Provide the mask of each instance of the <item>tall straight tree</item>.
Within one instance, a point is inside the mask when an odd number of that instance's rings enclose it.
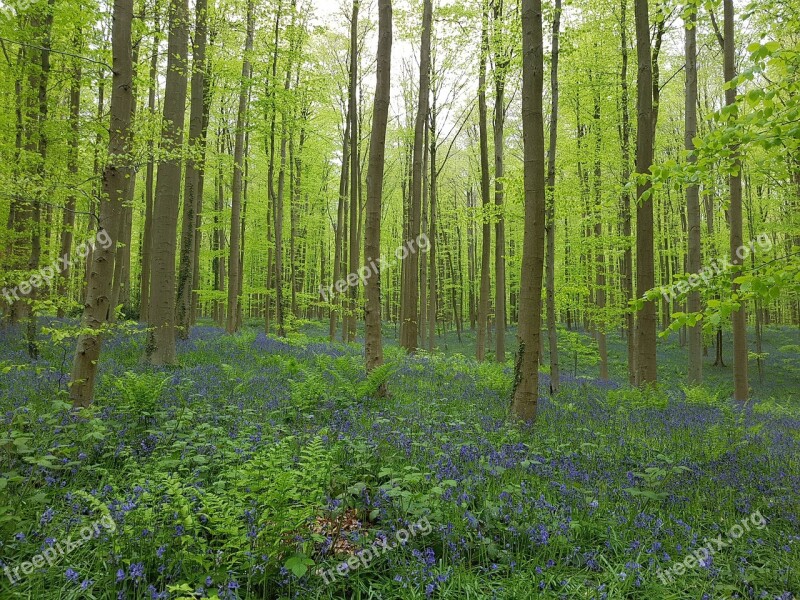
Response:
[[[495,180],[494,192],[496,216],[495,225],[495,311],[496,337],[495,360],[500,363],[505,363],[505,335],[507,322],[506,309],[506,280],[504,199],[504,155],[505,89],[507,73],[511,57],[511,45],[505,41],[504,21],[505,17],[503,0],[495,0],[493,4],[494,40],[494,69],[495,99],[493,128],[494,146]]]
[[[488,150],[488,136],[486,90],[486,66],[489,49],[488,32],[488,16],[485,0],[482,12],[481,45],[479,63],[478,92],[480,161],[481,173],[480,183],[482,204],[482,242],[480,288],[480,296],[478,310],[478,322],[476,352],[476,359],[482,362],[485,358],[485,348],[489,317],[491,242],[490,193]]]
[[[149,317],[150,295],[150,283],[153,215],[155,170],[154,145],[153,137],[149,137],[147,144],[147,161],[145,181],[145,213],[140,254],[141,263],[140,284],[140,305],[139,318],[140,322],[147,322]],[[150,59],[148,101],[148,108],[151,118],[155,119],[156,109],[156,95],[158,62],[160,39],[160,16],[156,6],[154,10],[154,29],[152,50]]]
[[[409,224],[406,243],[412,245],[420,233],[421,221],[422,169],[424,149],[423,144],[425,124],[428,115],[430,84],[430,67],[432,12],[432,0],[424,0],[421,38],[418,105],[415,120],[412,165],[411,200],[409,210]],[[419,268],[419,252],[411,251],[403,262],[403,296],[401,302],[401,328],[400,345],[410,352],[416,351],[418,338]]]
[[[245,146],[244,141],[245,135],[245,124],[251,74],[250,56],[253,48],[254,27],[253,0],[248,0],[247,6],[245,46],[241,74],[234,146],[231,212],[231,230],[228,269],[229,276],[228,285],[228,308],[226,320],[226,331],[233,334],[238,328],[239,297],[240,241],[240,229]]]
[[[689,12],[685,20],[685,148],[689,153],[689,161],[694,163],[694,139],[697,134],[697,45],[696,40],[697,6],[693,1],[687,8]],[[686,187],[688,238],[688,253],[687,268],[689,273],[698,273],[701,268],[701,219],[699,195],[699,186],[693,184]],[[693,386],[702,382],[702,323],[697,323],[688,329],[688,383]],[[701,310],[700,292],[696,288],[691,290],[687,299],[687,309],[689,313],[695,313]]]
[[[556,0],[552,28],[551,53],[551,106],[546,189],[547,196],[546,221],[547,250],[546,255],[546,302],[549,358],[550,366],[550,394],[558,392],[560,386],[559,361],[557,339],[555,305],[555,188],[559,90],[558,81],[559,47],[561,7],[561,0]]]
[[[536,418],[538,398],[538,366],[542,306],[541,297],[544,260],[545,214],[545,186],[544,131],[542,102],[543,92],[543,48],[541,0],[522,0],[522,110],[524,157],[524,231],[519,303],[518,350],[512,406],[513,416],[525,422],[532,421]]]
[[[200,180],[205,166],[205,148],[204,107],[206,67],[207,11],[207,0],[196,0],[195,9],[196,14],[195,29],[193,40],[193,59],[191,83],[191,103],[188,140],[189,154],[186,161],[181,239],[180,264],[177,285],[176,312],[177,332],[181,338],[187,338],[190,330],[193,299],[193,279],[195,267],[194,262],[200,258],[195,255],[196,218],[202,203]]]
[[[730,206],[729,210],[730,228],[730,247],[731,261],[734,266],[733,273],[732,294],[738,295],[739,286],[736,282],[742,263],[741,252],[743,233],[741,161],[736,145],[731,150],[733,158],[729,179]],[[740,307],[732,313],[733,329],[733,353],[734,399],[741,402],[747,401],[749,396],[748,377],[747,318],[744,301],[740,301]],[[735,50],[734,9],[733,0],[723,0],[724,16],[723,38],[724,54],[724,78],[726,83],[725,100],[726,106],[733,106],[736,101],[737,89],[734,80],[736,76],[735,59]]]
[[[112,87],[108,161],[103,173],[103,192],[100,199],[100,231],[119,232],[130,169],[127,163],[129,159],[130,127],[132,92],[131,28],[133,13],[133,0],[115,0],[112,30],[113,81]],[[97,246],[93,253],[82,318],[82,327],[93,332],[80,335],[76,347],[71,376],[70,397],[75,407],[87,407],[93,399],[94,385],[101,348],[101,330],[107,319],[113,281],[116,247],[116,239],[112,237],[110,244]]]
[[[177,241],[177,226],[180,196],[181,164],[187,87],[188,19],[187,0],[170,0],[169,14],[168,61],[165,87],[161,147],[164,157],[158,168],[153,214],[152,244],[151,297],[148,338],[145,350],[147,361],[154,365],[170,365],[176,362],[175,314],[176,282],[175,264]]]
[[[359,123],[357,97],[358,75],[358,23],[360,4],[360,0],[354,0],[351,18],[350,43],[350,66],[349,99],[348,113],[351,119],[350,128],[350,166],[349,239],[348,243],[349,259],[348,264],[350,273],[356,273],[359,268],[360,244],[358,233],[359,227],[360,158],[359,151]],[[358,291],[358,286],[349,286],[347,292],[348,300],[343,332],[343,338],[345,342],[355,342],[356,328],[356,306]]]
[[[381,233],[380,229],[384,163],[385,159],[385,141],[390,101],[392,33],[392,7],[391,0],[379,0],[379,27],[376,72],[376,83],[367,175],[366,180],[367,194],[365,234],[365,265],[371,265],[380,258]],[[383,364],[383,354],[381,332],[380,271],[376,267],[371,276],[365,279],[365,348],[366,370],[368,373]]]
[[[636,273],[637,285],[637,296],[641,298],[655,286],[653,232],[653,205],[650,180],[646,177],[653,162],[653,114],[652,61],[648,4],[648,0],[635,0],[635,15],[638,65],[637,90],[637,109],[638,113],[636,147],[637,197],[636,247],[637,265]],[[655,383],[657,378],[656,357],[656,305],[654,301],[647,301],[638,313],[636,328],[636,348],[637,386]]]

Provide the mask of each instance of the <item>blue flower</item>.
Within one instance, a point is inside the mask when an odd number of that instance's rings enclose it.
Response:
[[[73,582],[77,582],[79,578],[80,577],[78,572],[77,572],[71,568],[67,568],[66,573],[65,571],[65,576],[67,580]]]

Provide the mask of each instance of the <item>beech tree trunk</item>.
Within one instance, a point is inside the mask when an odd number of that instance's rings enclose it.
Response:
[[[171,365],[176,363],[175,311],[176,281],[175,263],[177,240],[177,225],[180,195],[181,163],[181,154],[183,142],[188,64],[188,9],[186,0],[171,0],[169,8],[169,34],[167,71],[164,96],[163,125],[161,143],[164,159],[159,165],[153,213],[151,291],[151,300],[148,339],[145,351],[148,362],[154,365]]]
[[[133,12],[133,0],[115,0],[112,30],[113,78],[108,161],[103,173],[103,193],[100,199],[100,230],[107,232],[118,231],[122,212],[122,204],[126,196],[127,178],[130,170],[127,164],[130,139],[129,133],[131,112],[132,91],[131,27]],[[107,246],[98,244],[93,254],[82,320],[82,327],[91,329],[94,333],[84,333],[78,338],[71,375],[70,396],[75,407],[87,407],[92,401],[96,374],[101,350],[101,328],[106,323],[113,280],[116,239],[112,238]]]
[[[228,292],[226,326],[226,332],[230,334],[235,333],[238,329],[240,260],[241,212],[245,146],[244,141],[246,115],[251,73],[250,56],[253,48],[254,28],[253,1],[249,0],[247,4],[247,21],[244,53],[241,74],[234,146],[231,212],[231,231],[228,261]]]
[[[739,276],[743,261],[738,250],[742,247],[743,232],[741,162],[738,152],[738,146],[733,146],[731,150],[734,158],[729,181],[730,205],[729,211],[730,225],[730,241],[731,263],[735,266],[732,270],[732,294],[737,295],[740,286],[734,281]],[[734,401],[746,402],[749,396],[748,375],[747,317],[745,302],[741,302],[740,308],[732,313],[733,329],[733,353]],[[736,76],[734,34],[734,9],[733,0],[723,0],[724,14],[724,80],[730,83]],[[736,102],[737,89],[735,85],[725,89],[725,102],[728,107]]]
[[[541,0],[522,0],[522,30],[523,60],[522,103],[524,158],[524,195],[525,209],[522,266],[520,282],[518,339],[519,345],[515,373],[512,413],[519,420],[526,422],[535,420],[538,401],[538,359],[541,328],[541,296],[544,261],[545,188],[544,134],[542,100],[543,94],[543,60],[542,9]]]
[[[552,30],[551,53],[551,105],[547,175],[546,233],[547,237],[546,268],[546,302],[550,374],[550,394],[558,393],[560,385],[559,358],[557,339],[555,305],[555,184],[559,92],[558,79],[559,49],[561,6],[561,0],[556,0]]]
[[[432,18],[432,0],[423,0],[423,13],[420,58],[420,76],[418,106],[415,120],[412,170],[411,201],[410,205],[408,235],[405,243],[414,244],[420,233],[422,183],[423,143],[425,122],[428,116],[430,83],[430,61]],[[403,262],[404,281],[403,298],[401,304],[401,328],[400,345],[408,351],[416,351],[418,334],[419,268],[419,252],[411,251]]]
[[[689,16],[685,21],[685,58],[686,64],[685,73],[685,149],[691,153],[694,149],[694,139],[697,134],[697,62],[696,27],[697,19],[696,8],[691,7]],[[688,254],[687,267],[690,274],[698,273],[701,268],[701,217],[698,185],[689,185],[686,189],[688,232]],[[688,365],[687,376],[689,385],[699,385],[702,381],[702,324],[698,323],[688,328]],[[687,309],[689,313],[699,312],[701,308],[700,292],[694,287],[687,297]],[[693,162],[697,159],[690,154],[689,162]]]
[[[478,310],[476,357],[479,362],[485,360],[485,351],[489,314],[491,243],[491,233],[492,223],[490,211],[490,178],[488,156],[488,137],[486,91],[486,63],[489,50],[488,33],[488,17],[485,2],[482,17],[481,41],[478,86],[479,130],[480,160],[481,169],[482,235],[481,269],[480,280],[480,296]]]
[[[385,141],[390,101],[391,72],[392,22],[392,9],[391,0],[379,0],[379,27],[377,57],[377,76],[366,183],[367,193],[365,235],[365,265],[374,270],[365,280],[365,349],[366,371],[370,372],[383,363],[383,354],[381,332],[380,272],[378,263],[380,256],[381,226],[381,207],[385,153]],[[383,384],[378,391],[379,396],[386,393]],[[371,267],[375,263],[379,268]]]
[[[191,104],[189,124],[188,155],[186,163],[180,261],[177,289],[176,308],[177,333],[182,338],[188,338],[191,324],[195,262],[200,257],[195,254],[196,247],[195,240],[197,233],[197,217],[202,201],[200,185],[201,172],[205,169],[204,106],[206,68],[207,0],[196,0],[196,18],[193,42],[193,59],[191,85]]]
[[[352,10],[350,38],[350,72],[349,107],[348,112],[351,118],[350,131],[350,164],[349,240],[348,244],[349,260],[349,273],[356,273],[359,268],[360,247],[359,236],[359,192],[360,185],[359,124],[357,98],[358,70],[358,23],[360,0],[354,0]],[[355,342],[356,330],[356,313],[358,294],[358,286],[350,285],[347,290],[348,306],[345,318],[343,336],[345,342]]]
[[[648,0],[635,0],[635,12],[638,68],[637,89],[637,108],[638,114],[637,129],[636,174],[648,174],[653,161],[653,107],[652,84],[652,61],[648,5]],[[651,185],[649,181],[637,183],[637,215],[636,232],[637,280],[636,293],[639,298],[655,286],[653,236],[653,201],[650,195]],[[657,379],[656,354],[656,302],[648,301],[639,312],[636,327],[636,351],[637,385],[641,386],[655,383]]]

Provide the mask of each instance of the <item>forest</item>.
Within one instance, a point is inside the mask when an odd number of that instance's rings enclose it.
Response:
[[[493,599],[792,600],[800,596],[800,1],[785,0],[0,0],[0,570],[0,599]]]

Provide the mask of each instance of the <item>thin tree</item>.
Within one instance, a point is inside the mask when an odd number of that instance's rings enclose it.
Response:
[[[228,263],[228,308],[226,320],[226,332],[230,334],[235,333],[238,328],[239,295],[241,216],[241,207],[243,180],[245,143],[244,145],[246,116],[251,74],[250,56],[253,48],[254,28],[253,0],[249,0],[247,4],[246,29],[245,43],[241,74],[234,146],[231,212],[231,226],[230,245]]]
[[[100,231],[111,232],[118,231],[128,182],[130,141],[129,133],[131,112],[132,92],[131,26],[133,14],[133,0],[115,0],[113,17],[112,36],[113,75],[108,160],[103,173],[103,192],[100,198]],[[112,237],[109,245],[98,245],[93,254],[82,319],[83,332],[77,342],[71,376],[70,397],[75,407],[87,407],[93,399],[94,385],[101,348],[101,330],[107,319],[112,287],[116,248],[116,239]]]
[[[145,350],[147,361],[154,365],[170,365],[176,363],[175,314],[176,282],[175,264],[177,240],[177,225],[180,195],[181,164],[187,87],[188,19],[187,0],[171,0],[169,7],[169,33],[167,70],[165,88],[161,144],[165,157],[159,165],[153,213],[151,291],[148,340]]]
[[[739,252],[742,246],[743,231],[741,161],[738,151],[738,146],[732,146],[733,161],[729,175],[729,183],[730,205],[729,209],[731,262],[734,266],[733,271],[732,295],[738,296],[739,286],[736,282],[743,260]],[[749,396],[748,375],[747,316],[744,301],[740,301],[740,307],[732,313],[733,331],[733,354],[734,400],[746,402]],[[726,107],[736,103],[737,88],[733,81],[736,77],[734,34],[734,9],[733,0],[723,0],[724,18],[723,44],[724,48],[724,78],[726,83],[725,96]]]
[[[479,64],[478,89],[479,127],[480,162],[481,173],[480,182],[482,205],[482,242],[480,288],[480,296],[478,310],[478,319],[476,353],[477,360],[482,362],[485,358],[485,348],[489,317],[490,275],[491,247],[491,231],[492,225],[490,211],[490,185],[489,178],[487,109],[486,98],[486,65],[489,49],[487,8],[485,1],[482,11],[481,44]]]
[[[379,0],[379,26],[376,71],[376,83],[367,175],[366,180],[367,194],[365,234],[365,264],[371,267],[379,259],[381,236],[381,204],[385,155],[385,141],[390,101],[391,72],[392,24],[392,9],[391,0]],[[365,281],[365,356],[367,373],[383,364],[383,355],[381,331],[380,271],[376,268]],[[385,392],[383,387],[378,391],[381,395]]]
[[[695,162],[693,141],[697,134],[697,47],[696,40],[697,6],[691,3],[688,8],[689,13],[685,21],[685,148],[689,153],[689,163]],[[699,186],[693,184],[686,187],[688,234],[688,255],[687,266],[689,273],[699,273],[701,266],[701,219],[699,195]],[[688,367],[687,374],[689,386],[699,384],[702,380],[702,324],[698,322],[688,329]],[[689,313],[699,312],[701,308],[700,291],[692,288],[687,299],[687,309]]]
[[[348,264],[350,273],[356,273],[359,268],[360,245],[359,238],[359,193],[360,189],[359,122],[357,97],[358,75],[358,23],[360,4],[360,0],[354,0],[352,10],[350,36],[350,66],[349,99],[348,113],[351,119],[350,128],[350,169],[349,236],[348,246],[349,258]],[[355,341],[356,329],[356,307],[358,292],[358,287],[352,284],[347,291],[348,298],[347,309],[343,325],[343,339],[346,343]]]
[[[559,89],[558,78],[561,5],[561,0],[555,0],[554,15],[552,26],[550,83],[551,87],[551,105],[546,187],[547,193],[546,220],[547,249],[546,256],[546,302],[550,375],[550,394],[557,393],[560,387],[559,360],[557,339],[555,305],[555,187]]]
[[[522,108],[524,159],[524,197],[525,207],[523,249],[520,282],[518,339],[519,345],[515,373],[512,413],[516,418],[526,422],[535,420],[538,400],[538,360],[541,330],[540,326],[542,307],[541,297],[544,262],[545,214],[546,210],[543,108],[543,49],[541,0],[522,0],[522,39],[523,55]]]
[[[653,203],[651,193],[651,184],[648,176],[653,160],[653,116],[652,61],[648,4],[648,0],[635,0],[635,14],[638,68],[637,87],[637,128],[636,151],[637,193],[636,252],[637,260],[636,280],[637,296],[641,299],[655,284],[653,235]],[[648,300],[639,311],[636,327],[636,350],[637,386],[655,383],[657,378],[656,361],[656,303]]]
[[[207,0],[196,0],[195,8],[196,14],[195,30],[193,40],[193,59],[191,85],[191,103],[188,140],[189,152],[186,163],[184,190],[184,201],[182,221],[180,261],[177,286],[176,311],[177,333],[182,338],[188,338],[192,318],[194,262],[200,259],[196,254],[195,236],[197,235],[196,219],[202,203],[200,184],[201,174],[205,167],[204,154],[205,146],[204,129],[206,58],[207,22]]]
[[[421,211],[423,147],[424,131],[428,113],[430,85],[430,61],[432,14],[432,0],[424,0],[421,40],[418,107],[415,119],[413,152],[411,196],[406,243],[413,244],[420,233],[421,219]],[[419,287],[418,275],[419,269],[419,252],[411,251],[403,262],[404,282],[401,306],[401,330],[400,345],[411,353],[417,348]]]

